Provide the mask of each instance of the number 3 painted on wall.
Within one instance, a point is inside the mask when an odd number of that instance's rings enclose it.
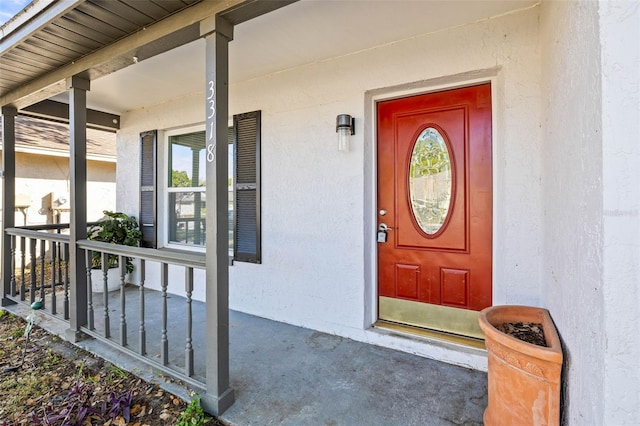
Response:
[[[207,98],[209,105],[210,114],[207,117],[207,119],[212,119],[215,115],[215,99],[213,99],[215,94],[215,88],[213,80],[210,80],[208,84],[209,94]]]

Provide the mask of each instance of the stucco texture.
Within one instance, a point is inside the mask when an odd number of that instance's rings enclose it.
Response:
[[[563,339],[565,354],[563,420],[568,424],[637,424],[640,414],[638,359],[640,352],[636,336],[639,325],[638,302],[640,243],[638,211],[640,205],[638,131],[640,115],[638,97],[640,21],[637,2],[543,2],[541,9],[541,37],[543,89],[547,95],[543,108],[543,168],[544,236],[542,270],[543,302],[550,310]]]
[[[28,201],[30,205],[27,211],[27,225],[51,223],[51,215],[49,211],[49,194],[54,193],[55,197],[64,196],[68,198],[69,190],[69,158],[60,156],[44,155],[16,152],[16,195],[22,200]],[[114,210],[116,201],[116,164],[112,162],[95,161],[89,160],[87,166],[87,217],[89,221],[95,221],[103,216],[103,210]],[[15,224],[19,226],[23,225],[24,218],[22,213],[16,212]],[[69,219],[68,213],[62,213],[61,222],[68,223]]]
[[[640,370],[637,365],[640,354],[640,339],[636,338],[640,326],[640,220],[640,4],[636,1],[605,1],[599,3],[602,73],[603,181],[604,190],[603,205],[603,287],[606,343],[604,379],[604,415],[607,422],[623,425],[637,424],[640,419]]]
[[[481,353],[403,338],[369,329],[376,313],[375,244],[375,100],[490,79],[493,90],[494,261],[493,270],[493,304],[525,304],[548,308],[562,337],[565,354],[563,389],[563,421],[567,424],[637,424],[640,414],[639,340],[635,336],[640,326],[640,221],[639,101],[640,7],[635,1],[544,1],[534,7],[476,23],[406,39],[233,84],[230,88],[230,114],[262,110],[262,218],[263,262],[259,265],[236,262],[230,269],[230,308],[474,368],[486,369],[486,359]],[[166,168],[166,142],[163,131],[204,123],[204,91],[189,96],[124,114],[118,138],[118,210],[138,214],[138,173],[140,132],[159,128],[161,168]],[[356,117],[356,130],[349,153],[339,153],[336,146],[335,115],[346,113]],[[203,287],[196,282],[195,299],[204,297]],[[160,197],[160,212],[166,211],[166,201]],[[181,290],[178,272],[172,285]]]
[[[232,305],[278,319],[298,320],[300,324],[353,335],[363,327],[363,295],[375,290],[375,283],[364,280],[363,254],[376,249],[363,243],[376,228],[366,228],[363,218],[375,213],[375,205],[366,205],[365,194],[375,193],[375,180],[363,173],[363,163],[374,162],[374,135],[363,131],[362,117],[370,106],[364,103],[363,94],[369,90],[393,91],[393,87],[411,82],[424,81],[422,90],[430,90],[430,79],[472,71],[496,67],[496,130],[494,150],[496,184],[495,241],[494,297],[498,302],[539,303],[537,254],[540,248],[539,128],[534,118],[539,111],[538,86],[537,10],[533,8],[523,12],[451,30],[421,36],[233,86],[234,108],[240,110],[263,109],[264,128],[269,129],[263,152],[265,187],[270,189],[263,206],[265,228],[265,263],[259,271],[239,267],[233,271],[235,280]],[[337,153],[333,120],[338,113],[349,113],[357,117],[356,133],[350,154]],[[274,263],[265,265],[271,254],[277,256]],[[285,292],[272,292],[274,284]],[[275,280],[264,280],[265,272]]]
[[[372,149],[375,145],[373,133],[363,131],[373,123],[363,123],[366,109],[373,107],[365,103],[367,90],[392,92],[394,87],[413,82],[423,91],[433,90],[433,78],[441,83],[465,84],[447,77],[491,68],[494,85],[494,174],[495,178],[494,303],[540,304],[539,281],[541,241],[541,203],[540,180],[541,159],[540,106],[540,54],[538,46],[538,7],[446,31],[419,36],[232,85],[230,89],[230,110],[232,114],[261,109],[262,113],[262,220],[263,261],[260,265],[236,263],[230,269],[230,305],[233,309],[374,343],[387,345],[479,369],[487,368],[485,359],[424,344],[381,336],[365,329],[376,319],[367,315],[375,310],[375,280],[365,278],[371,253],[375,253],[366,219],[376,208],[365,200],[375,199],[375,179],[364,173],[374,160]],[[152,129],[167,130],[204,122],[204,93],[124,114],[118,137],[118,209],[137,215],[139,191],[129,183],[138,180],[139,132]],[[356,117],[356,131],[348,154],[336,151],[335,116],[346,112]],[[160,157],[167,146],[160,133]],[[162,198],[159,211],[165,210]]]

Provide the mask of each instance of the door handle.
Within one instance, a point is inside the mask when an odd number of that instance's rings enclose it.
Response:
[[[379,226],[379,230],[382,231],[389,231],[393,230],[393,228],[389,227],[384,223],[380,223]]]

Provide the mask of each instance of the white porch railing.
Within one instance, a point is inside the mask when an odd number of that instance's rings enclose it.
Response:
[[[9,291],[4,297],[15,302],[29,305],[38,299],[43,301],[45,313],[68,323],[74,309],[86,311],[87,321],[79,326],[83,333],[117,348],[147,365],[188,384],[201,392],[206,392],[206,376],[205,369],[196,370],[194,360],[193,329],[194,317],[192,300],[194,269],[205,269],[205,255],[201,253],[178,252],[123,246],[86,240],[78,241],[77,246],[85,252],[84,263],[86,274],[86,307],[73,307],[74,299],[69,296],[71,291],[69,252],[69,235],[61,233],[69,225],[45,225],[34,227],[10,228],[5,231],[12,238],[10,248],[12,271]],[[180,294],[168,293],[169,281],[169,266],[184,268],[184,292]],[[110,273],[117,272],[119,281],[117,292],[107,292],[108,266],[106,260],[108,255],[118,255],[120,266]],[[91,260],[93,253],[100,253],[102,260],[101,285],[103,292],[93,291]],[[146,284],[146,272],[149,262],[160,269],[159,282],[153,285],[161,291],[149,290]],[[135,285],[127,282],[126,258],[135,259],[138,281]],[[186,319],[186,326],[181,337],[170,325],[170,312]],[[148,296],[153,296],[153,318],[160,317],[160,324],[148,322],[150,308],[145,304]],[[154,331],[153,351],[149,354],[149,328]],[[197,354],[203,360],[207,354]],[[126,303],[135,299],[136,304]],[[176,307],[177,300],[183,307]],[[170,308],[168,298],[173,300]]]

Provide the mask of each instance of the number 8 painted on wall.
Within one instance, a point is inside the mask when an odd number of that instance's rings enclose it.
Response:
[[[216,145],[212,144],[208,144],[210,145],[207,145],[207,160],[208,162],[212,162],[216,159],[215,158]]]

